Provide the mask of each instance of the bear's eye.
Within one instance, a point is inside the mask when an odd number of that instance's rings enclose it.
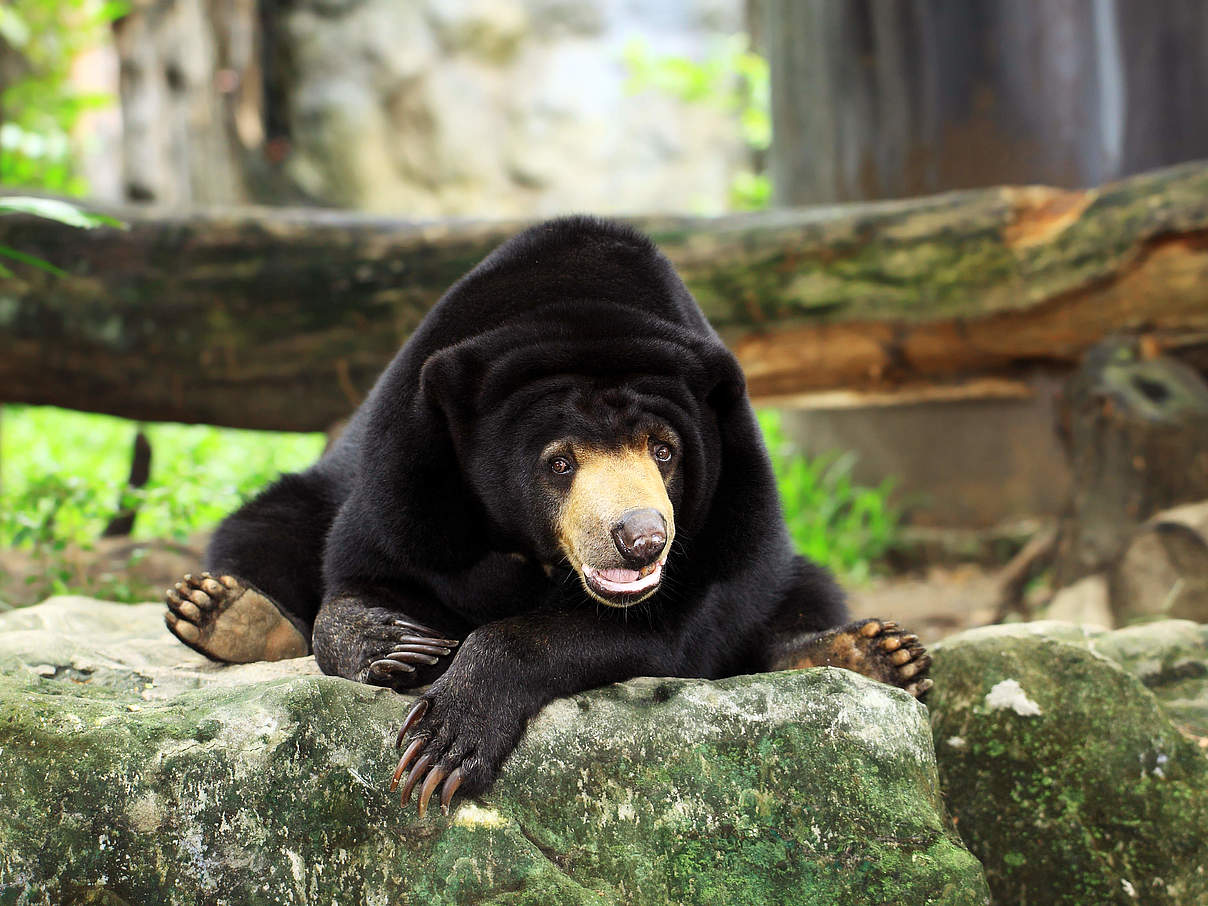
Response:
[[[656,443],[652,449],[652,453],[655,459],[661,463],[666,463],[671,460],[673,453],[672,449],[669,444],[661,443]]]
[[[554,473],[560,475],[564,475],[570,473],[573,467],[569,459],[563,456],[556,456],[549,461],[548,465],[550,470]]]

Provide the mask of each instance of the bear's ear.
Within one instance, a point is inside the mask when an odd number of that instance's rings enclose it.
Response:
[[[720,345],[716,348],[711,348],[701,357],[709,382],[705,398],[706,403],[718,413],[727,411],[736,403],[746,398],[745,377],[734,355],[726,348]]]
[[[429,405],[442,411],[451,428],[467,425],[475,416],[478,408],[477,401],[486,367],[473,344],[468,341],[441,349],[427,358],[420,370],[420,394]]]

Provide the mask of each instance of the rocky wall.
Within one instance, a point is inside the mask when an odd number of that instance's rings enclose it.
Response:
[[[652,53],[704,59],[725,35],[744,31],[742,0],[674,0],[653,4],[622,0],[414,0],[301,0],[281,11],[274,40],[291,149],[285,164],[290,177],[314,199],[336,206],[414,216],[534,216],[586,209],[597,213],[653,211],[714,213],[724,209],[732,176],[745,162],[735,114],[653,92],[631,93],[623,54],[630,41],[643,40]]]

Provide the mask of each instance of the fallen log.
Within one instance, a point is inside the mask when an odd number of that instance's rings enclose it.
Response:
[[[1108,575],[1109,600],[1113,616],[1118,625],[1158,618],[1189,619],[1199,622],[1208,622],[1208,500],[1164,511],[1154,516],[1137,531]]]
[[[1143,333],[1161,347],[1202,346],[1208,334],[1208,164],[1194,162],[1081,193],[1031,187],[970,191],[905,201],[782,211],[710,219],[660,218],[634,220],[664,248],[745,368],[753,398],[773,401],[839,389],[881,397],[962,395],[961,387],[1019,387],[1017,380],[1038,364],[1072,369],[1083,350],[1113,332]],[[129,223],[129,230],[80,231],[23,216],[0,217],[0,243],[53,262],[68,273],[59,277],[27,267],[0,282],[0,400],[58,405],[137,418],[294,430],[324,429],[356,405],[384,364],[449,284],[523,224],[512,222],[419,223],[319,210],[253,209],[175,213],[120,207],[106,211]]]

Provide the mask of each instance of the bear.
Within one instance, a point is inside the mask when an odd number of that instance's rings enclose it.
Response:
[[[666,258],[644,234],[620,222],[578,215],[541,223],[506,241],[451,287],[397,353],[338,438],[310,469],[284,476],[221,522],[209,544],[203,573],[186,576],[167,592],[166,626],[180,641],[218,661],[242,662],[314,655],[323,672],[400,691],[420,691],[395,740],[402,753],[389,788],[402,782],[404,807],[416,786],[421,817],[435,792],[445,813],[455,793],[473,796],[489,789],[532,717],[554,698],[643,675],[710,678],[819,665],[847,667],[922,696],[931,658],[913,635],[882,619],[851,622],[842,592],[828,572],[795,552],[784,523],[775,479],[739,366]]]

